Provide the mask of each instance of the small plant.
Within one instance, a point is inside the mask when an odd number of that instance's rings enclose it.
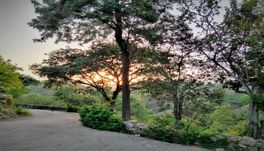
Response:
[[[81,119],[82,124],[85,126],[95,129],[112,131],[116,131],[118,132],[123,130],[124,128],[124,126],[120,117],[116,116],[114,113],[110,112],[110,110],[107,105],[103,104],[93,104],[95,105],[85,106],[80,108],[79,112]]]
[[[32,114],[28,111],[28,109],[20,107],[15,107],[14,110],[17,115],[22,116],[28,116]]]

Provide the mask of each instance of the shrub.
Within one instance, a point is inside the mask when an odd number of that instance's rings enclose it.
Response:
[[[15,107],[14,110],[17,115],[24,116],[28,116],[32,114],[28,111],[28,109],[20,107]]]
[[[209,129],[211,129],[211,131],[215,131],[221,133],[222,133],[231,127],[235,122],[236,124],[236,118],[234,113],[230,105],[228,104],[224,104],[222,105],[217,107],[215,111],[209,116],[208,121]]]
[[[110,112],[110,111],[107,105],[103,104],[93,104],[95,105],[85,106],[80,108],[79,112],[81,119],[82,124],[85,126],[95,129],[113,131],[122,131],[124,128],[124,126],[120,117],[117,117],[114,113]]]
[[[177,127],[180,138],[178,141],[179,143],[184,144],[194,144],[199,138],[200,133],[204,130],[203,129],[201,126],[199,126],[193,122],[190,121],[186,119],[181,120],[178,124],[177,122]]]
[[[175,121],[174,123],[174,118],[172,115],[166,114],[162,113],[164,114],[159,114],[159,115],[154,117],[149,124],[147,129],[145,131],[143,135],[145,137],[146,137],[162,141],[173,143],[178,142],[176,141],[178,136],[177,136],[175,128],[174,130]]]
[[[154,117],[150,124],[148,126],[143,135],[145,137],[146,137],[162,141],[173,143],[186,144],[190,145],[195,143],[196,142],[201,144],[202,146],[210,148],[215,147],[226,147],[227,143],[227,139],[223,136],[218,134],[217,132],[211,131],[211,129],[206,130],[206,127],[203,127],[188,119],[184,119],[180,121],[176,122],[175,121],[172,115],[166,114],[161,114],[155,117]]]
[[[215,132],[206,130],[200,133],[198,138],[197,141],[199,143],[203,146],[207,148],[223,148],[227,147],[228,143],[227,137],[224,136]]]
[[[226,135],[230,135],[243,136],[247,135],[249,133],[248,128],[248,124],[246,120],[242,121],[240,121],[236,124],[234,125],[223,133]]]

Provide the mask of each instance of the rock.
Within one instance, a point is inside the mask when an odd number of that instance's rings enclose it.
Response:
[[[243,138],[239,136],[229,135],[228,137],[227,135],[228,141],[228,142],[233,143],[237,143]]]
[[[147,127],[148,126],[146,126],[135,121],[125,121],[124,124],[126,128],[127,131],[133,134],[140,134],[144,133],[144,132]]]
[[[216,151],[226,151],[222,148],[217,148]]]
[[[228,139],[224,136],[222,135],[217,135],[213,137],[211,137],[212,142],[213,141],[216,142]]]
[[[247,150],[248,147],[247,146],[242,144],[238,144],[239,148],[242,150]]]
[[[239,148],[237,144],[235,143],[229,143],[228,148],[229,149],[233,151],[238,149]]]
[[[11,109],[7,109],[9,108],[5,109],[0,109],[0,119],[4,119],[12,117],[16,117],[16,113]]]
[[[259,148],[259,151],[264,151],[264,148]]]
[[[254,139],[250,137],[245,136],[243,137],[242,138],[239,142],[239,145],[252,146],[252,147],[256,145],[256,140],[254,140]]]
[[[258,139],[260,140],[256,140],[256,146],[260,148],[264,149],[264,140],[262,140]]]
[[[258,148],[256,147],[248,147],[248,151],[258,151]]]

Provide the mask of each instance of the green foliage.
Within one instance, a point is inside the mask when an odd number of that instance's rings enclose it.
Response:
[[[146,122],[151,118],[152,112],[151,110],[147,108],[145,103],[144,98],[148,98],[144,95],[139,93],[132,93],[131,96],[130,100],[131,102],[131,109],[132,117],[141,122]],[[116,109],[117,111],[121,111],[122,102],[120,96],[116,101]]]
[[[16,99],[17,98],[18,98],[27,92],[29,91],[24,87],[16,87],[14,88],[10,88],[5,91],[5,93],[14,96],[12,97]]]
[[[235,92],[231,90],[225,89],[224,96],[224,102],[228,103],[235,107],[236,107],[240,108],[239,107],[247,105],[250,101],[250,96],[246,94],[236,93]]]
[[[15,103],[30,104],[43,105],[60,106],[65,106],[65,104],[62,100],[58,100],[53,96],[43,96],[33,93],[30,93],[26,94],[14,100]]]
[[[181,120],[181,121],[177,123],[177,128],[179,135],[181,138],[180,140],[179,138],[179,143],[184,144],[193,144],[200,139],[199,136],[200,134],[203,130],[203,128],[192,122],[185,119]]]
[[[187,144],[190,145],[195,143],[195,142],[199,143],[204,146],[209,148],[218,147],[226,147],[227,143],[227,139],[223,136],[215,132],[212,132],[206,131],[206,127],[203,127],[199,125],[194,121],[192,121],[188,119],[184,119],[175,123],[175,120],[173,116],[168,114],[161,114],[153,118],[143,136],[150,138],[168,142],[173,143]]]
[[[17,71],[18,68],[14,65],[9,62],[11,61],[8,61],[4,60],[0,55],[0,83],[1,89],[7,89],[11,88],[24,87],[19,79],[19,75],[20,75]]]
[[[159,5],[159,1],[154,1],[150,3],[149,1],[145,0],[127,2],[119,1],[105,1],[101,2],[93,1],[73,1],[69,0],[63,1],[43,1],[43,4],[37,1],[38,0],[33,0],[32,2],[37,13],[37,17],[32,20],[29,25],[38,30],[41,31],[41,38],[36,40],[37,41],[41,42],[45,41],[50,38],[55,37],[57,41],[63,41],[72,42],[76,41],[82,43],[86,43],[95,39],[99,37],[104,38],[111,34],[111,30],[115,31],[121,27],[121,30],[131,31],[130,32],[135,38],[137,37],[144,38],[149,41],[153,43],[153,37],[159,33],[156,28],[146,27],[142,25],[155,24],[159,19],[160,15],[156,9],[155,10],[155,5]],[[122,22],[115,21],[117,16],[121,18]],[[135,22],[131,20],[138,20],[141,22]],[[78,20],[82,20],[82,22],[78,22]],[[116,24],[120,24],[121,26],[117,26]],[[90,28],[83,28],[88,26]],[[164,5],[160,5],[161,8]],[[73,23],[71,25],[68,23]]]
[[[208,123],[210,131],[220,132],[221,133],[230,128],[235,122],[235,115],[232,111],[232,109],[230,105],[228,104],[224,104],[222,105],[217,107],[215,111],[210,115],[208,119]]]
[[[100,102],[98,95],[94,95],[89,93],[85,94],[78,93],[78,91],[76,87],[68,85],[64,85],[56,89],[54,94],[58,100],[63,100],[63,101],[71,106],[75,106],[88,105],[93,103]]]
[[[175,120],[173,116],[168,114],[159,114],[159,115],[154,117],[151,121],[144,133],[143,136],[146,137],[158,140],[172,143],[176,143],[177,141],[178,136],[177,135],[174,128],[175,123],[174,120]]]
[[[253,102],[257,104],[258,109],[264,111],[264,94],[261,94],[257,95],[253,94],[252,96]]]
[[[228,144],[228,140],[227,139],[224,135],[216,133],[216,132],[204,130],[205,131],[202,131],[199,135],[197,142],[201,144],[203,146],[207,148],[226,148]]]
[[[28,109],[20,107],[15,107],[14,110],[17,115],[22,116],[28,116],[32,114],[28,111]]]
[[[85,126],[95,129],[103,130],[116,131],[118,132],[123,130],[124,128],[124,126],[120,117],[111,112],[110,111],[107,105],[103,104],[95,104],[88,106],[84,106],[80,108],[79,112],[81,119],[82,124]]]
[[[39,81],[32,77],[28,75],[26,75],[20,74],[19,78],[25,87],[26,86],[32,85],[36,85],[40,84],[40,81]]]
[[[232,135],[241,136],[245,136],[249,134],[248,127],[248,122],[246,121],[240,121],[238,122],[230,128],[225,131],[224,134],[227,135]]]
[[[69,104],[67,104],[66,111],[69,112],[78,112],[79,108],[78,106],[74,106]]]

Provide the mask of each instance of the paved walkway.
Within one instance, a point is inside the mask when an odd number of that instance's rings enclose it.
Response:
[[[79,118],[78,114],[53,111],[35,110],[31,110],[32,116],[29,117],[17,118],[0,121],[0,151],[205,151],[207,150],[196,147],[192,147],[175,144],[171,144],[134,136],[118,133],[103,131],[99,131],[83,127],[78,120]]]

